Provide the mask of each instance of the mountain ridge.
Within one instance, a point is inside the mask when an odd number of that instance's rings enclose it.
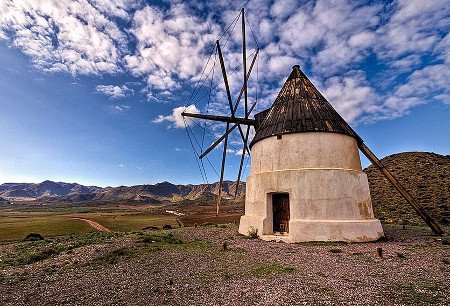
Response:
[[[155,184],[146,184],[130,186],[107,187],[85,186],[75,183],[45,181],[41,183],[7,183],[0,185],[0,203],[21,201],[74,203],[91,201],[98,202],[128,201],[145,203],[182,202],[190,203],[194,200],[199,203],[209,204],[214,202],[218,192],[218,182],[207,184],[173,184],[167,181]],[[388,170],[398,177],[400,182],[435,220],[443,224],[450,224],[450,156],[427,152],[403,152],[384,157],[381,161]],[[385,222],[401,222],[422,223],[421,219],[403,198],[375,167],[372,165],[364,169],[368,178],[375,217]],[[223,190],[224,199],[233,199],[236,182],[224,181]],[[245,193],[245,182],[242,182],[239,187],[237,202],[242,203]]]
[[[138,201],[150,200],[159,201],[168,201],[195,200],[209,194],[217,194],[219,182],[208,184],[190,184],[186,185],[178,184],[173,184],[166,181],[154,184],[145,184],[129,186],[108,187],[86,186],[76,183],[55,182],[47,180],[40,183],[5,183],[0,185],[0,197],[12,201],[30,201],[37,200],[43,202],[68,201],[70,202],[127,200]],[[234,196],[234,191],[236,187],[236,182],[228,181],[224,181],[223,186],[223,194],[226,198]],[[238,192],[238,197],[243,197],[245,189],[245,183],[241,183]]]

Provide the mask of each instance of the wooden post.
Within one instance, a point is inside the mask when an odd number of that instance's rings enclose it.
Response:
[[[242,17],[242,27],[243,47],[243,71],[244,91],[244,98],[245,106],[244,104],[245,110],[245,118],[248,118],[248,109],[247,102],[248,98],[247,85],[247,76],[246,78],[247,73],[247,69],[246,48],[246,42],[245,23],[245,19],[244,8],[242,8],[242,13],[241,11]]]
[[[224,143],[224,147],[223,151],[222,160],[221,170],[219,186],[217,203],[216,206],[216,216],[218,216],[220,207],[222,190],[224,173],[225,166],[226,160],[226,153],[228,141],[228,134],[225,138]],[[227,123],[226,129],[226,133],[229,129],[229,123]]]
[[[222,250],[225,251],[227,250],[227,242],[225,242],[227,241],[223,242],[222,246]]]
[[[383,258],[383,251],[382,247],[377,247],[376,252],[376,257],[379,258]]]
[[[400,183],[395,177],[395,176],[388,171],[381,162],[369,148],[361,141],[360,141],[358,145],[360,149],[367,158],[371,161],[373,165],[377,167],[388,180],[395,188],[414,209],[432,230],[436,234],[443,235],[444,232],[439,226],[428,214],[421,206]]]

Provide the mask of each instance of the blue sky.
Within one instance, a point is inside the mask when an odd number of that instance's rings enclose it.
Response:
[[[104,186],[128,185],[166,181],[177,183],[201,183],[206,180],[200,173],[180,112],[187,106],[192,111],[214,114],[229,114],[217,59],[213,54],[208,62],[214,43],[237,16],[242,5],[246,6],[248,51],[250,58],[258,45],[261,51],[249,83],[250,103],[257,101],[256,113],[270,106],[294,64],[298,64],[325,96],[362,137],[370,148],[380,157],[403,151],[428,151],[449,155],[450,103],[450,14],[447,1],[295,1],[291,0],[209,1],[111,1],[99,0],[43,1],[1,1],[0,10],[0,182],[38,182],[46,179]],[[234,99],[242,83],[240,23],[221,39]],[[231,137],[225,177],[235,180],[241,147],[236,133]],[[218,177],[210,163],[219,171],[221,151],[219,146],[204,162],[208,182],[218,181]],[[207,124],[204,142],[205,149],[225,129],[224,124]],[[203,133],[198,123],[187,122],[198,141],[202,143]],[[190,97],[194,87],[204,79],[205,84],[195,98]],[[206,96],[211,84],[219,86]]]

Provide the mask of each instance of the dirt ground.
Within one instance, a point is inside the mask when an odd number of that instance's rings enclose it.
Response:
[[[142,231],[123,233],[92,233],[78,236],[53,238],[43,241],[11,243],[0,245],[0,305],[7,305],[449,305],[450,295],[450,255],[449,236],[441,237],[433,236],[428,229],[419,227],[384,226],[388,241],[355,244],[323,243],[286,244],[249,239],[237,234],[237,226],[230,225],[187,227],[163,231]],[[376,257],[375,250],[382,247],[383,258]]]

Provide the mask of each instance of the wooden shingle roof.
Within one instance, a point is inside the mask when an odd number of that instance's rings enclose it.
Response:
[[[359,141],[360,139],[354,131],[315,87],[302,71],[298,65],[296,65],[279,93],[272,107],[255,115],[256,125],[256,133],[250,146],[259,141],[268,137],[290,133],[313,132],[328,132],[344,134],[355,138]]]

